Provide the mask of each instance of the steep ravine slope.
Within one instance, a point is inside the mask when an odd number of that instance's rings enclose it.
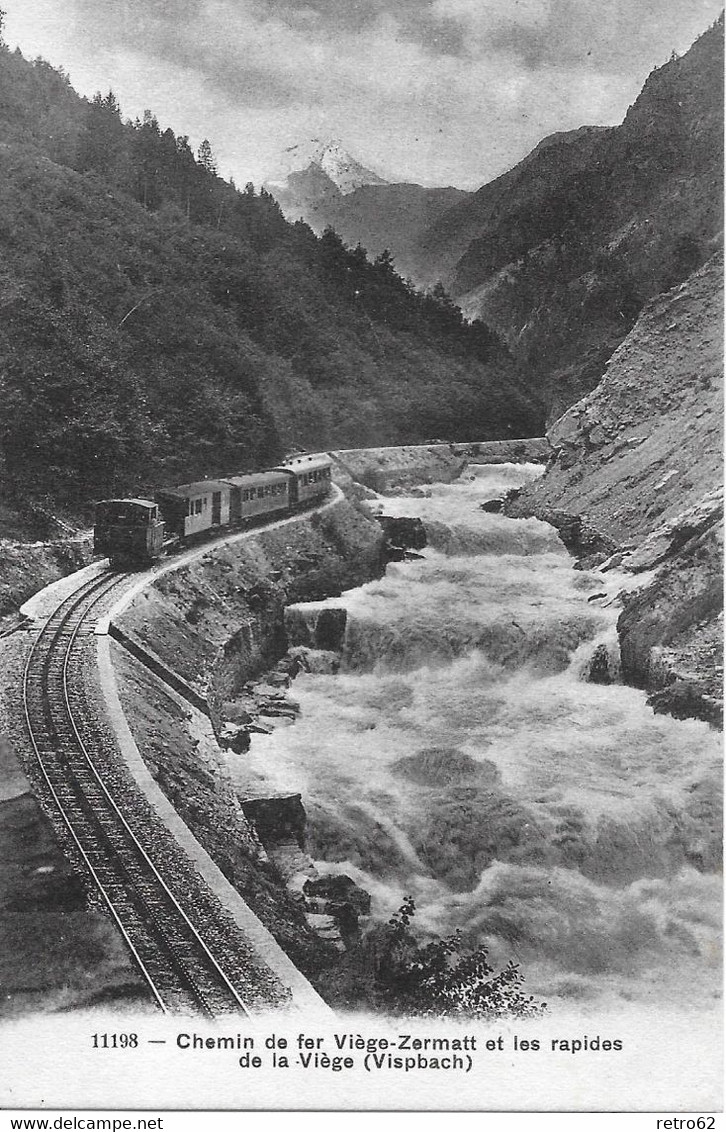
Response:
[[[528,382],[547,404],[549,423],[597,384],[605,362],[632,327],[645,301],[683,280],[715,252],[723,225],[723,19],[700,36],[688,52],[654,69],[620,125],[607,130],[586,129],[548,139],[515,168],[443,216],[426,236],[429,278],[443,275],[466,317],[482,319],[503,337],[527,374]]]
[[[449,287],[454,284],[458,263],[474,242],[485,237],[489,230],[496,231],[510,214],[526,208],[534,217],[548,199],[567,178],[581,173],[586,167],[603,135],[609,132],[608,127],[584,126],[577,130],[561,132],[547,136],[515,166],[473,193],[464,195],[420,234],[416,249],[420,274],[431,283],[439,279]]]
[[[723,412],[722,392],[723,260],[719,254],[677,288],[650,301],[627,338],[615,352],[598,387],[568,410],[547,433],[555,453],[544,478],[505,505],[511,516],[534,515],[555,523],[575,553],[607,559],[615,566],[643,576],[643,584],[628,597],[618,623],[625,679],[650,691],[655,708],[719,723],[721,707],[722,530],[722,468]]]

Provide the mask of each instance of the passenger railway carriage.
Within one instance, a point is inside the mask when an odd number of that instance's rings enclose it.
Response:
[[[293,497],[291,501],[293,505],[305,503],[319,498],[327,493],[331,480],[332,462],[327,453],[302,455],[292,458],[281,465],[276,470],[284,473],[290,478]]]
[[[327,495],[331,484],[332,460],[326,453],[297,455],[271,470],[241,474],[215,480],[205,480],[159,490],[154,501],[135,499],[104,500],[97,503],[94,533],[94,553],[108,556],[112,565],[122,567],[152,563],[161,556],[170,538],[181,543],[214,530],[240,526],[258,517],[283,515],[291,510],[320,501]]]
[[[208,480],[160,490],[156,494],[156,500],[162,509],[169,533],[177,535],[181,538],[187,538],[215,527],[229,525],[229,484],[225,481]]]
[[[290,476],[281,470],[269,471],[229,478],[231,522],[235,523],[259,515],[288,510],[292,501]]]

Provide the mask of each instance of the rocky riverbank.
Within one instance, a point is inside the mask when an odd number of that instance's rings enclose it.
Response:
[[[503,512],[512,517],[535,516],[555,524],[567,546],[586,566],[618,566],[642,577],[642,584],[628,596],[618,626],[625,680],[648,691],[653,708],[682,717],[689,716],[722,726],[722,577],[723,573],[722,452],[723,258],[718,255],[680,286],[650,302],[629,335],[615,352],[598,387],[559,418],[547,435],[554,453],[544,477],[506,501]]]

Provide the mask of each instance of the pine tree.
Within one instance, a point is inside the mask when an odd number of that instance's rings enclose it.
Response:
[[[83,130],[79,137],[75,165],[82,172],[93,171],[107,177],[115,183],[123,182],[126,163],[127,137],[121,118],[120,105],[113,91],[109,91],[104,97],[98,90],[88,106]]]
[[[209,140],[205,138],[200,145],[198,150],[197,159],[198,163],[204,168],[207,173],[217,176],[217,164]]]

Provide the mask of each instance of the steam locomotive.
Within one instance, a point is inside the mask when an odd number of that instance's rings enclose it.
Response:
[[[154,501],[136,498],[102,500],[95,505],[94,554],[107,556],[112,567],[125,569],[152,564],[171,546],[183,544],[214,531],[240,527],[249,521],[267,515],[280,517],[306,505],[321,501],[329,493],[333,461],[327,453],[296,455],[270,470],[234,475],[224,479],[199,481],[157,491]]]

